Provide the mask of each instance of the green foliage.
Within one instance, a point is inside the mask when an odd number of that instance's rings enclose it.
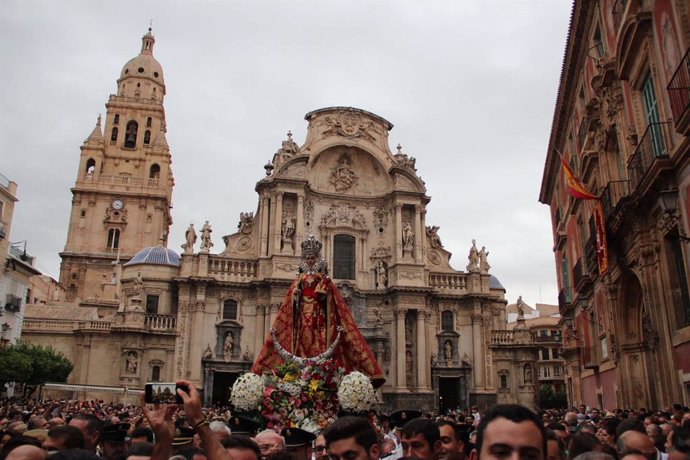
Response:
[[[21,382],[25,377],[31,373],[32,369],[32,362],[30,357],[18,350],[14,345],[6,348],[0,349],[0,384],[4,384],[10,382]]]
[[[555,393],[551,385],[545,384],[541,386],[539,393],[539,407],[542,409],[563,409],[567,407],[567,395],[563,392]]]
[[[19,382],[29,385],[37,385],[47,382],[65,382],[73,368],[73,364],[61,353],[52,348],[28,343],[20,343],[0,349],[0,382],[4,383],[11,382]]]

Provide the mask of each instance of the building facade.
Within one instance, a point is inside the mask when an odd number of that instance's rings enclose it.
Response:
[[[171,219],[169,209],[173,185],[169,150],[165,137],[163,72],[152,54],[154,39],[150,32],[144,36],[140,55],[126,64],[118,81],[118,93],[109,98],[106,114],[82,146],[66,247],[62,253],[61,282],[67,288],[68,302],[32,306],[25,322],[24,337],[33,342],[55,346],[76,364],[68,383],[142,388],[145,382],[188,379],[203,387],[206,402],[227,402],[229,387],[240,374],[249,370],[269,331],[278,308],[300,264],[300,242],[312,233],[324,244],[322,256],[386,376],[380,395],[387,409],[414,407],[439,411],[476,405],[486,408],[501,400],[534,405],[534,336],[528,331],[506,331],[505,290],[489,270],[486,250],[472,242],[465,271],[452,268],[437,227],[426,223],[426,210],[431,200],[411,158],[399,147],[392,153],[387,142],[392,124],[376,114],[349,107],[324,108],[307,113],[308,132],[301,147],[289,134],[259,176],[257,208],[240,213],[237,230],[218,239],[209,221],[171,238],[182,245],[181,255],[166,246]],[[498,376],[510,376],[510,382],[497,397]]]
[[[690,6],[684,0],[602,1],[598,2],[574,1],[572,16],[539,200],[551,207],[555,257],[560,289],[559,304],[562,317],[566,384],[571,403],[599,407],[665,407],[675,402],[690,403],[690,304],[688,293],[688,221],[690,201],[690,170],[688,166],[690,143]],[[578,199],[571,195],[563,173],[562,160],[597,199]]]

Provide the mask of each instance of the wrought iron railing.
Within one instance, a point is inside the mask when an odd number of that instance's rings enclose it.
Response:
[[[628,161],[628,175],[633,189],[637,188],[655,162],[662,159],[668,159],[669,155],[668,151],[671,144],[668,130],[671,122],[660,122],[649,124],[636,149]]]
[[[606,220],[610,217],[622,201],[630,195],[630,180],[622,180],[620,181],[610,181],[604,189],[601,197],[604,216]]]
[[[670,81],[667,88],[672,112],[676,127],[684,116],[686,116],[690,110],[690,49],[689,47]]]

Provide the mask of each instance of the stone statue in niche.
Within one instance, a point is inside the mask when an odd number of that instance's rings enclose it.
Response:
[[[337,192],[344,192],[356,185],[358,178],[356,174],[352,169],[352,161],[348,154],[342,153],[338,159],[336,164],[331,173],[329,180]]]
[[[135,351],[131,351],[127,353],[126,358],[126,369],[127,373],[131,374],[135,374],[137,370],[138,363],[138,359],[137,352]]]
[[[223,356],[225,361],[228,362],[231,360],[233,351],[234,339],[232,332],[228,332],[224,340],[223,349]]]
[[[387,282],[387,268],[385,262],[378,260],[375,270],[376,272],[376,285],[377,289],[385,289]]]
[[[432,366],[436,366],[437,364],[437,354],[434,352],[432,352],[430,356],[431,367]]]
[[[290,215],[291,214],[286,214],[284,218],[283,218],[281,231],[282,237],[282,242],[288,242],[292,243],[293,238],[295,230],[295,218]]]
[[[409,221],[405,221],[403,224],[402,234],[403,252],[412,252],[414,245],[414,236],[415,234]]]
[[[529,364],[525,364],[524,367],[524,383],[527,384],[532,384],[533,382],[531,365]]]
[[[444,344],[444,357],[446,365],[447,366],[451,366],[452,364],[453,350],[453,346],[451,341],[450,340],[446,340]]]
[[[202,250],[208,250],[214,245],[211,241],[211,237],[212,229],[210,224],[207,219],[202,227],[201,232],[201,240],[202,240],[200,248]]]

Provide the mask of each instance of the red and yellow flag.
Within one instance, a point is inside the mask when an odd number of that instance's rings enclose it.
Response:
[[[574,197],[578,199],[593,200],[591,199],[597,200],[600,198],[588,191],[584,185],[575,175],[567,163],[562,156],[560,158],[564,171],[566,183],[569,189],[570,194]]]
[[[597,201],[593,209],[593,214],[596,232],[596,245],[599,274],[602,275],[607,271],[608,265],[608,251],[606,237],[605,218],[604,218],[602,205],[600,197],[591,193],[577,177],[559,152],[559,156],[563,167],[565,178],[570,194],[576,199],[593,200]]]

